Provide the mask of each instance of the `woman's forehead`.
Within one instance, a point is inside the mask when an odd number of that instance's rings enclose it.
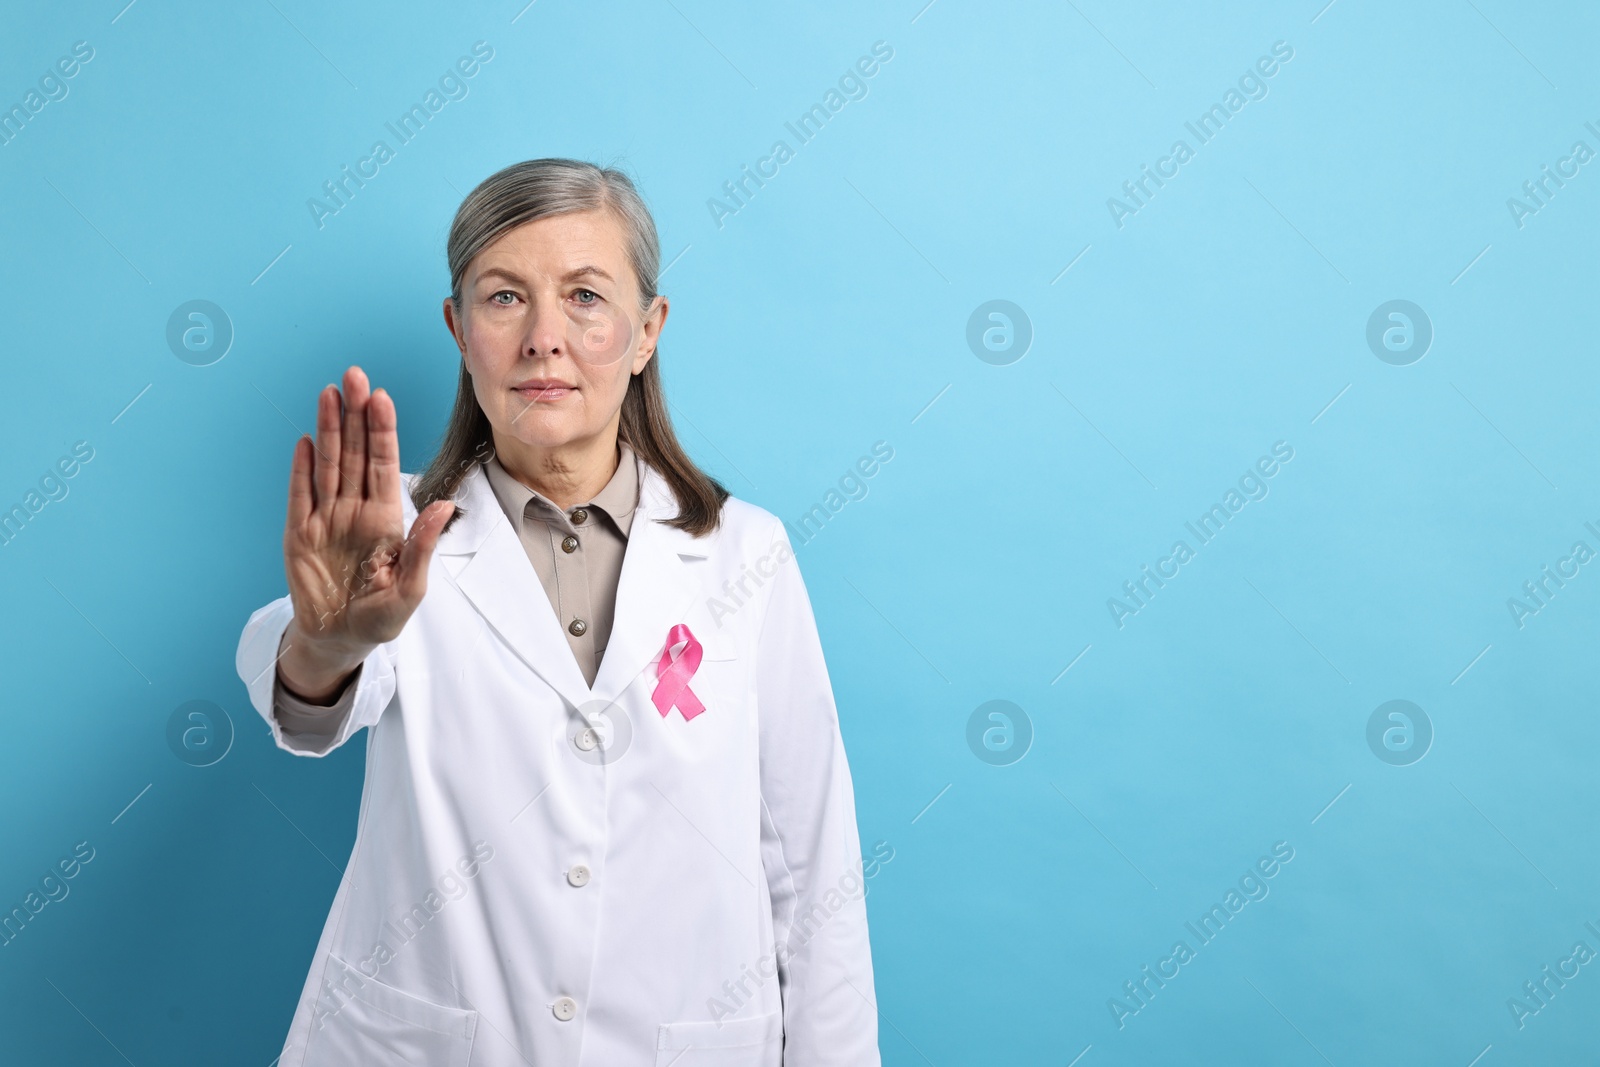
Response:
[[[480,272],[492,265],[506,266],[510,261],[519,262],[534,270],[562,273],[580,265],[591,264],[616,278],[621,277],[627,260],[625,237],[618,222],[610,212],[593,210],[546,217],[521,224],[498,236],[478,254],[477,265]]]

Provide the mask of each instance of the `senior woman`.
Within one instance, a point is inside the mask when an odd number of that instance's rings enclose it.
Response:
[[[315,444],[305,435],[294,446],[284,544],[288,594],[253,613],[240,640],[236,666],[279,748],[322,757],[368,727],[358,832],[280,1058],[281,1067],[398,1063],[483,1067],[533,1064],[794,1067],[878,1064],[875,1000],[852,783],[813,613],[784,525],[768,511],[734,497],[690,461],[671,430],[656,354],[669,303],[657,290],[659,245],[650,212],[625,174],[578,161],[540,158],[489,176],[459,206],[448,239],[451,292],[442,309],[462,359],[455,405],[438,454],[421,474],[401,474],[393,400],[354,366],[319,395]]]

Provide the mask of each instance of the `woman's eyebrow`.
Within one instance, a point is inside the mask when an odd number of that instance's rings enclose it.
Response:
[[[509,269],[498,267],[489,267],[481,272],[478,276],[479,281],[493,277],[499,277],[512,282],[520,284],[524,283],[524,279]]]
[[[599,267],[589,265],[585,265],[569,271],[563,276],[563,280],[571,280],[588,275],[594,275],[609,281],[614,281],[611,275]]]

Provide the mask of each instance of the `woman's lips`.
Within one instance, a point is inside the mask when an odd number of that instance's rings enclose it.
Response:
[[[565,383],[532,381],[513,387],[513,391],[533,402],[553,402],[577,391],[576,387]]]

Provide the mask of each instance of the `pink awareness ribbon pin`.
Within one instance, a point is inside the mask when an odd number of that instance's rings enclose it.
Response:
[[[658,683],[652,694],[651,698],[662,717],[666,717],[675,703],[687,723],[706,709],[689,687],[689,682],[701,663],[703,648],[685,624],[673,625],[668,633],[666,645],[656,665]],[[680,642],[686,643],[678,658],[672,658],[672,649]]]

